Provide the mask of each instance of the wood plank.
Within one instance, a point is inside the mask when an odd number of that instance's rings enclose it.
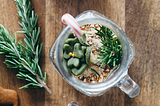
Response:
[[[15,75],[17,74],[16,70],[5,68],[7,67],[3,64],[2,64],[4,60],[4,56],[1,56],[0,63],[1,61],[1,68],[2,67],[0,75],[0,86],[2,86],[6,88],[14,89],[18,92],[19,96],[19,102],[20,102],[19,106],[51,106],[49,105],[63,106],[67,105],[70,101],[74,101],[80,104],[81,105],[102,105],[102,106],[106,104],[115,105],[119,105],[124,104],[124,100],[121,98],[125,95],[118,88],[114,88],[108,91],[107,93],[100,97],[94,98],[89,97],[82,94],[69,85],[56,73],[54,69],[51,65],[49,61],[48,56],[49,49],[52,43],[58,34],[62,29],[63,27],[60,20],[62,15],[67,12],[72,14],[74,17],[85,10],[92,9],[102,13],[110,18],[124,29],[125,27],[124,4],[124,0],[118,1],[117,0],[99,1],[94,0],[93,2],[83,0],[82,2],[81,0],[75,1],[73,0],[69,1],[65,1],[41,0],[32,0],[32,4],[35,8],[35,12],[37,13],[39,17],[38,24],[41,28],[41,39],[44,43],[44,47],[41,61],[41,65],[43,70],[48,72],[47,77],[48,86],[50,87],[54,94],[50,95],[49,95],[45,91],[45,98],[44,95],[44,89],[27,89],[19,90],[18,88],[26,83],[25,81],[18,80]],[[1,3],[0,10],[3,15],[0,18],[0,23],[4,25],[9,31],[11,30],[14,32],[21,29],[17,22],[20,21],[16,15],[17,14],[16,9],[16,7],[13,1],[14,0],[1,0],[0,3]],[[23,39],[23,35],[18,34],[18,39]],[[98,3],[103,6],[101,6],[97,5]],[[119,103],[118,100],[122,100]]]
[[[65,106],[71,101],[76,102],[82,106],[103,106],[107,105],[112,106],[140,106],[147,105],[156,106],[160,105],[160,82],[159,84],[160,78],[160,63],[159,59],[160,55],[159,45],[160,37],[159,38],[160,30],[160,21],[159,23],[160,13],[159,0],[136,0],[132,1],[128,0],[92,0],[92,2],[88,0],[31,0],[32,4],[35,8],[35,12],[37,13],[39,17],[38,24],[41,28],[41,39],[44,43],[43,53],[42,55],[41,64],[43,71],[47,71],[47,84],[53,92],[51,96],[43,89],[27,89],[19,90],[18,88],[27,82],[17,79],[16,76],[17,70],[9,69],[3,64],[4,56],[0,56],[0,65],[1,69],[0,76],[0,86],[7,88],[13,89],[17,91],[19,95],[19,106],[58,106]],[[124,30],[134,43],[136,50],[136,54],[135,59],[133,63],[129,69],[129,74],[133,80],[139,84],[141,91],[139,95],[135,98],[131,99],[121,91],[117,88],[113,88],[108,91],[103,95],[95,98],[89,97],[79,92],[69,85],[59,76],[50,63],[48,58],[49,50],[53,41],[62,29],[64,27],[61,23],[61,16],[66,12],[70,13],[75,16],[82,12],[86,10],[91,10],[91,9],[95,10],[105,15],[115,22]],[[14,32],[21,29],[17,22],[20,21],[16,15],[17,13],[15,4],[13,0],[0,0],[0,13],[1,11],[0,23],[4,25],[8,30]],[[18,39],[23,39],[23,35],[18,34]]]
[[[134,80],[139,84],[141,91],[139,95],[135,98],[133,99],[128,98],[130,97],[125,96],[125,105],[128,106],[159,106],[160,104],[160,89],[159,91],[160,85],[160,60],[159,62],[160,54],[160,44],[159,46],[160,40],[160,20],[159,22],[160,16],[160,1],[158,0],[136,0],[132,1],[130,0],[126,0],[126,14],[125,12],[126,18],[125,27],[126,33],[131,39],[132,40],[134,45],[135,45],[136,53],[135,59],[129,70],[130,77]]]
[[[5,56],[0,55],[0,65],[1,69],[0,76],[0,86],[1,86],[5,88],[12,89],[16,90],[19,96],[19,106],[44,106],[45,104],[44,99],[45,99],[44,95],[45,95],[44,89],[25,89],[19,90],[19,86],[20,87],[26,84],[28,82],[21,80],[17,79],[16,76],[17,70],[12,69],[8,69],[4,63],[3,65],[4,57]],[[16,7],[14,0],[1,0],[0,3],[0,9],[1,15],[0,20],[0,24],[3,24],[9,31],[13,31],[13,32],[21,30],[21,28],[18,23],[19,19],[17,16],[17,12]],[[38,24],[41,28],[41,40],[43,40],[45,29],[44,23],[45,23],[45,15],[44,16],[45,8],[45,0],[33,0],[31,1],[34,7],[42,7],[40,8],[35,8],[36,12],[37,13],[39,17]],[[17,36],[19,40],[23,40],[24,36],[21,34],[17,34]],[[43,63],[44,57],[43,57],[41,61]],[[41,64],[43,70],[44,64]],[[43,49],[43,54],[41,55],[44,55],[44,51]]]
[[[49,47],[50,49],[52,43],[55,39],[64,26],[61,23],[61,16],[65,13],[69,13],[75,16],[86,10],[95,10],[105,15],[111,19],[116,23],[123,29],[125,29],[125,10],[124,5],[125,7],[125,1],[123,0],[104,0],[106,1],[100,0],[92,0],[92,2],[88,0],[53,0],[47,0],[46,3],[46,22],[45,27],[46,25],[45,46],[45,53],[46,57],[48,56],[49,52]],[[110,105],[115,106],[120,105],[120,106],[124,104],[124,93],[117,88],[113,88],[111,89],[103,95],[95,98],[89,97],[79,92],[65,82],[57,73],[54,69],[50,63],[48,58],[45,58],[45,69],[48,73],[47,79],[48,78],[47,82],[49,86],[53,92],[53,94],[49,95],[45,92],[45,105],[48,106],[54,106],[52,105],[59,106],[67,106],[68,103],[72,101],[76,102],[81,106],[101,106]]]
[[[19,106],[58,106],[65,106],[71,101],[76,102],[82,106],[106,106],[104,105],[113,106],[144,106],[148,105],[152,106],[156,106],[160,105],[160,67],[160,63],[159,59],[160,55],[159,45],[160,39],[160,20],[159,22],[160,14],[160,0],[136,0],[132,1],[128,0],[92,0],[92,2],[89,0],[31,0],[32,4],[35,8],[35,12],[37,13],[39,17],[38,24],[41,28],[41,39],[44,43],[43,53],[42,54],[41,64],[43,71],[48,71],[47,78],[47,84],[53,92],[51,96],[43,89],[27,89],[19,90],[18,88],[27,82],[17,79],[16,76],[17,70],[9,69],[3,64],[4,56],[0,55],[0,65],[1,69],[0,74],[0,86],[7,88],[13,89],[17,91],[19,95]],[[93,98],[86,96],[79,92],[69,85],[59,76],[50,63],[48,58],[49,50],[53,41],[64,26],[62,25],[60,20],[62,15],[67,12],[75,16],[84,11],[84,10],[94,9],[95,10],[105,15],[111,19],[116,23],[123,29],[133,42],[135,46],[136,52],[135,60],[129,69],[129,74],[133,80],[139,84],[141,91],[139,95],[135,98],[131,99],[121,91],[117,88],[113,88],[108,91],[103,95],[99,97]],[[3,24],[10,32],[11,30],[14,32],[21,29],[17,22],[20,21],[16,15],[17,13],[15,4],[13,0],[0,0],[0,14],[1,12],[0,23]],[[23,39],[23,35],[18,34],[18,39]]]

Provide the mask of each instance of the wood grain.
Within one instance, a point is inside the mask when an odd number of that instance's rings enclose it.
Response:
[[[1,69],[0,74],[0,86],[2,86],[2,87],[16,90],[19,96],[19,106],[44,106],[45,101],[44,103],[45,96],[44,98],[45,93],[44,89],[27,89],[19,90],[19,86],[20,87],[26,84],[28,82],[21,80],[17,79],[16,76],[17,70],[12,69],[8,69],[4,63],[3,65],[4,57],[2,54],[0,57],[0,65]],[[17,18],[17,13],[16,6],[14,0],[0,0],[0,9],[1,15],[0,20],[0,24],[3,24],[6,29],[7,27],[8,31],[12,31],[15,32],[21,30],[21,28],[18,24],[19,20],[20,21],[18,17]],[[33,0],[32,2],[33,6],[37,7],[41,7],[43,8],[35,8],[35,10],[38,9],[36,12],[38,14],[39,18],[38,23],[41,28],[41,40],[43,40],[45,33],[44,35],[45,29],[44,23],[45,16],[43,15],[45,11],[45,4],[44,6],[42,5],[46,3],[45,2],[45,0],[38,1]],[[18,34],[17,36],[19,40],[23,40],[24,36],[22,34]],[[41,64],[43,70],[44,65],[45,64]],[[41,61],[42,63],[43,61],[44,55],[43,57]],[[43,52],[44,54],[44,49]]]
[[[137,98],[131,99],[126,96],[125,97],[125,105],[128,106],[159,106],[160,104],[160,59],[160,44],[159,46],[160,40],[160,20],[159,22],[160,16],[160,1],[158,0],[133,0],[135,1],[126,0],[126,13],[125,26],[126,34],[130,37],[134,44],[135,45],[136,53],[135,59],[129,70],[130,77],[138,83],[141,89],[141,90],[140,94],[136,97]]]
[[[61,16],[65,13],[69,13],[75,16],[86,10],[95,10],[104,14],[108,17],[110,18],[124,29],[125,27],[125,8],[125,4],[124,0],[96,0],[88,1],[90,0],[53,0],[47,0],[46,5],[46,26],[45,45],[45,54],[49,55],[49,47],[50,49],[52,43],[61,30],[62,30],[63,26],[61,23]],[[124,93],[122,92],[117,88],[110,89],[110,90],[103,95],[95,98],[89,97],[79,92],[65,82],[59,74],[55,71],[50,63],[48,58],[45,58],[45,63],[47,63],[45,69],[49,73],[48,76],[48,81],[47,81],[50,88],[52,89],[53,93],[52,95],[48,95],[46,92],[45,99],[45,105],[48,106],[54,106],[52,105],[59,106],[67,106],[68,103],[72,101],[76,102],[81,106],[99,106],[112,105],[116,106],[124,104]],[[54,74],[54,79],[53,77]],[[122,102],[117,102],[120,101]]]
[[[68,103],[72,101],[77,102],[81,106],[159,106],[160,104],[160,64],[159,58],[160,58],[160,20],[160,1],[158,0],[95,0],[89,1],[91,0],[31,0],[33,6],[35,10],[39,17],[37,25],[41,27],[41,40],[44,44],[42,58],[40,62],[43,72],[47,70],[47,84],[53,92],[50,96],[44,89],[25,89],[19,90],[18,88],[23,85],[27,82],[17,79],[16,76],[17,70],[9,69],[3,64],[4,56],[0,55],[0,65],[1,69],[0,74],[0,86],[7,88],[13,89],[17,91],[19,96],[19,106],[67,106]],[[56,37],[62,29],[64,27],[61,23],[61,16],[65,13],[69,13],[75,16],[86,10],[94,10],[99,12],[103,14],[108,17],[122,28],[130,38],[135,46],[136,52],[135,60],[129,69],[129,74],[134,81],[140,86],[141,90],[140,94],[135,98],[131,99],[121,91],[117,88],[113,88],[108,91],[100,97],[89,97],[79,92],[72,87],[63,80],[60,76],[54,69],[51,64],[49,60],[49,50],[52,44]],[[20,21],[16,15],[17,13],[15,3],[13,0],[0,0],[0,14],[1,12],[0,20],[0,24],[3,24],[10,32],[11,30],[14,32],[21,29],[17,22]],[[18,39],[23,40],[23,35],[18,33]]]

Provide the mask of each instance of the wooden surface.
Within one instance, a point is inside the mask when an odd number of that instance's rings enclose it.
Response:
[[[41,66],[43,71],[47,71],[47,84],[53,92],[50,96],[44,89],[25,89],[19,90],[18,88],[27,82],[17,79],[15,76],[18,70],[8,69],[4,63],[3,65],[4,57],[2,54],[0,57],[0,86],[7,88],[13,89],[17,91],[19,96],[19,106],[67,106],[68,103],[72,101],[77,102],[81,106],[160,106],[160,41],[160,0],[91,0],[31,0],[33,7],[34,5],[35,12],[39,15],[38,24],[41,28],[41,40],[44,44],[41,62]],[[51,45],[57,36],[64,26],[61,23],[61,16],[65,13],[69,13],[75,16],[86,10],[91,10],[91,9],[99,12],[107,16],[122,28],[130,38],[135,46],[136,51],[136,55],[133,63],[129,69],[129,74],[134,81],[139,85],[141,90],[139,95],[132,99],[125,94],[117,88],[112,88],[100,97],[89,97],[79,92],[65,82],[54,69],[50,63],[48,54],[50,49]],[[20,21],[16,15],[17,13],[15,4],[13,0],[0,0],[0,24],[3,24],[10,32],[11,30],[14,32],[21,29],[17,22]],[[22,40],[24,36],[19,33],[18,38]]]

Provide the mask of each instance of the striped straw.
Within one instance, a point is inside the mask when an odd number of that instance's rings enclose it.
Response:
[[[69,25],[72,30],[73,30],[75,38],[76,37],[81,37],[83,33],[82,32],[81,28],[80,27],[74,18],[74,17],[67,13],[63,15],[61,19],[62,23],[66,25]]]

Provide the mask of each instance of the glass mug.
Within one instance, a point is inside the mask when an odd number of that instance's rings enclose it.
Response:
[[[89,96],[100,96],[112,87],[118,87],[123,91],[131,98],[137,96],[140,90],[139,86],[129,77],[128,73],[128,69],[134,58],[135,54],[135,49],[133,44],[129,38],[122,30],[122,29],[113,22],[110,19],[103,15],[95,11],[91,10],[88,10],[83,12],[74,18],[76,19],[76,20],[80,26],[87,24],[100,24],[105,26],[112,30],[117,36],[119,39],[121,43],[123,52],[122,57],[122,61],[118,68],[115,69],[111,72],[110,73],[105,81],[98,83],[86,83],[79,80],[72,75],[66,72],[64,68],[62,63],[63,59],[63,47],[64,43],[68,36],[71,32],[71,30],[69,26],[67,26],[62,30],[53,43],[50,49],[49,55],[50,61],[54,68],[65,81],[79,91]]]

